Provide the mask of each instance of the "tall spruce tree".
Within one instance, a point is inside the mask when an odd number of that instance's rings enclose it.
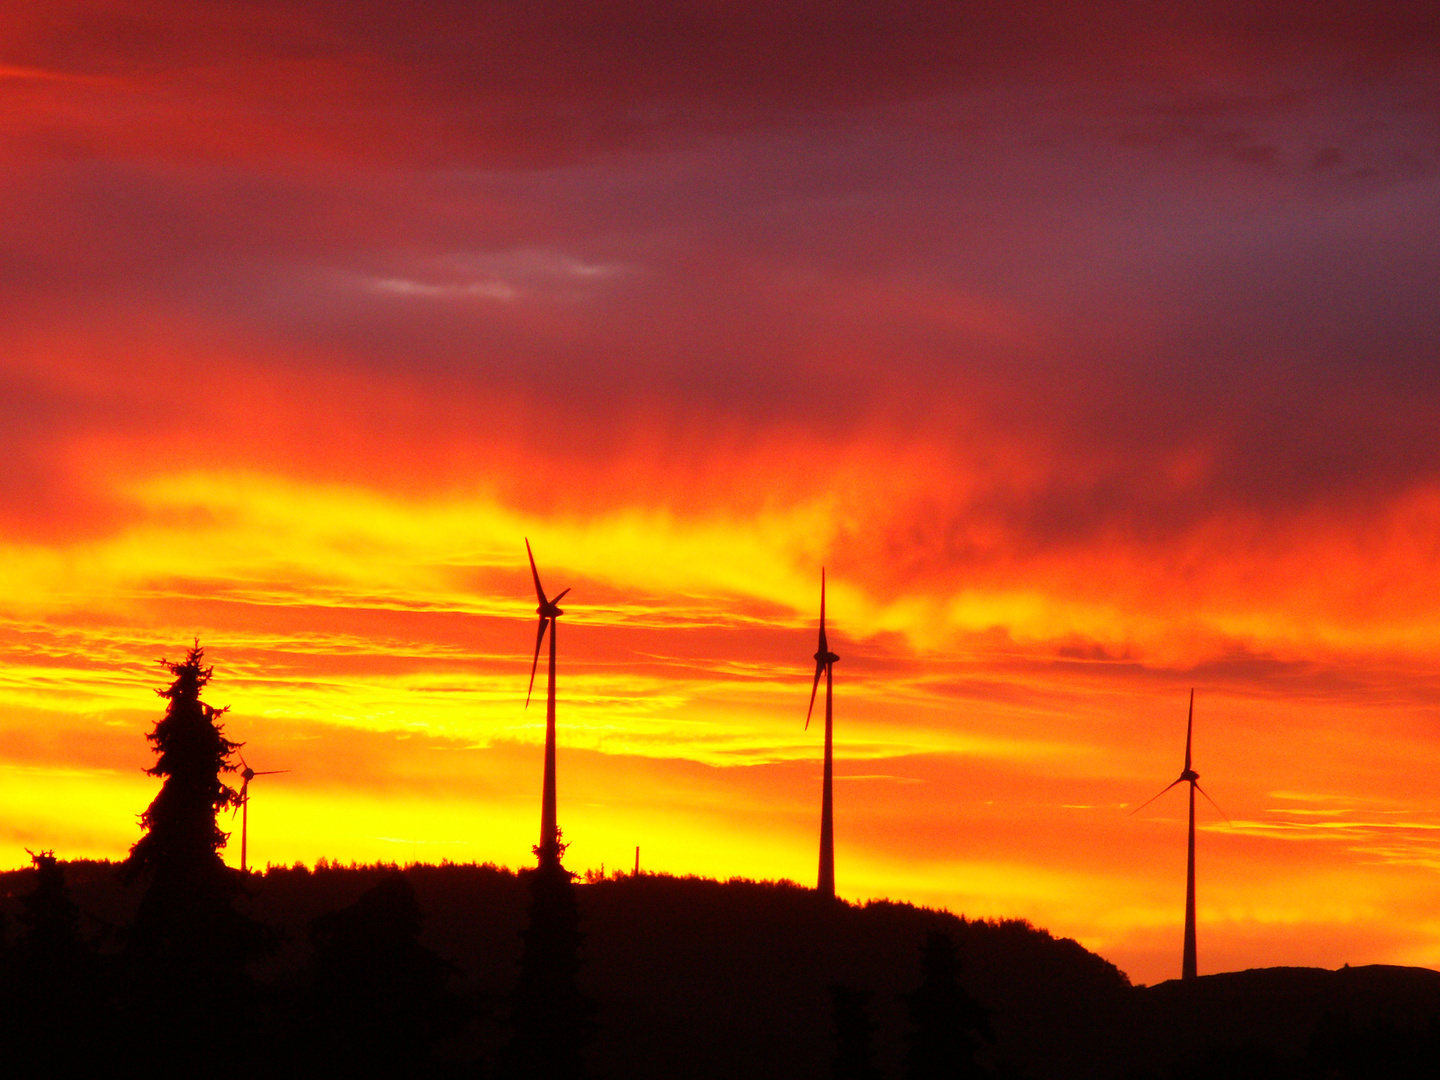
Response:
[[[239,745],[225,738],[220,719],[226,711],[201,701],[201,694],[212,675],[197,640],[182,662],[161,661],[174,680],[156,692],[170,703],[148,737],[158,758],[148,774],[163,778],[162,788],[140,819],[145,832],[121,868],[125,880],[148,883],[131,928],[127,947],[131,1008],[141,1010],[129,1020],[137,1050],[176,1073],[240,1066],[243,1056],[236,1041],[221,1042],[217,1032],[242,1020],[250,1005],[252,986],[244,971],[245,964],[271,943],[270,933],[234,908],[234,901],[244,892],[239,872],[225,866],[219,854],[229,835],[217,826],[217,813],[238,803],[238,794],[220,780],[221,774],[236,771],[229,759]],[[153,1039],[155,1022],[163,1016],[164,1038]]]
[[[220,780],[220,773],[237,771],[229,759],[240,745],[225,738],[219,720],[229,708],[215,708],[199,698],[214,670],[203,665],[203,650],[196,641],[183,662],[160,661],[174,678],[172,684],[155,692],[170,701],[164,715],[147,737],[159,758],[147,773],[165,779],[161,789],[140,819],[146,833],[135,843],[123,868],[130,881],[147,872],[153,874],[156,884],[178,877],[192,880],[224,877],[220,851],[228,838],[215,821],[219,811],[239,803],[239,795]]]

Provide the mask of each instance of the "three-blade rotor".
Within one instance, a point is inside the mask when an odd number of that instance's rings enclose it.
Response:
[[[1184,767],[1180,776],[1155,795],[1130,811],[1130,815],[1134,815],[1157,800],[1175,786],[1188,782],[1205,797],[1227,822],[1233,823],[1218,805],[1198,783],[1198,773],[1192,768],[1192,748],[1194,692],[1192,688],[1190,695]]]
[[[559,601],[571,590],[567,588],[552,598],[547,599],[541,583],[530,546],[526,537],[525,542],[538,602],[537,611],[539,621],[531,676],[526,701],[527,708],[533,692],[533,685],[538,668],[538,660],[547,630],[553,621],[564,613],[557,605]]]
[[[255,776],[273,775],[287,773],[292,770],[273,770],[257,771],[249,767],[242,755],[239,755],[243,767],[241,773],[242,783],[238,793],[238,800],[232,812],[232,818],[248,797],[248,785]]]
[[[806,731],[811,718],[821,676],[829,670],[833,671],[833,664],[841,658],[829,650],[825,626],[825,571],[822,566],[822,585],[821,594],[818,650],[814,655],[816,666],[812,688],[812,693],[805,723]]]

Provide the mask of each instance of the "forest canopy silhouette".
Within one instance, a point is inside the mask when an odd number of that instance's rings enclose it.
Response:
[[[832,1077],[841,1063],[856,1061],[855,1030],[836,1026],[846,1013],[869,1030],[859,1052],[879,1078],[913,1077],[912,1048],[927,1047],[922,1016],[951,1009],[962,1025],[941,1039],[959,1037],[977,1072],[939,1074],[1047,1077],[1229,1077],[1242,1062],[1268,1076],[1430,1076],[1404,1063],[1433,1064],[1440,1002],[1440,973],[1407,968],[1275,969],[1136,988],[1101,957],[1022,922],[975,921],[906,904],[819,902],[813,890],[788,883],[624,875],[574,885],[583,938],[575,985],[595,1007],[579,1053],[582,1075],[619,1078]],[[279,949],[253,962],[243,1014],[212,1012],[204,1032],[229,1031],[240,1015],[249,1037],[222,1048],[233,1065],[260,1076],[281,1074],[274,1057],[367,1075],[539,1075],[516,1062],[514,1005],[532,903],[526,875],[491,865],[272,867],[251,877],[236,908],[279,934]],[[141,1046],[156,1038],[156,1022],[125,997],[123,937],[142,899],[137,885],[125,885],[115,863],[58,863],[45,886],[37,868],[0,874],[9,926],[4,964],[4,1022],[9,1046],[43,1043],[32,1060],[53,1060],[54,1050],[107,1061],[115,1046]],[[63,1001],[44,995],[27,952],[74,949]],[[26,904],[48,906],[74,911],[74,938],[36,938]],[[837,1008],[835,987],[851,991],[851,1005]],[[949,947],[955,962],[925,958]]]

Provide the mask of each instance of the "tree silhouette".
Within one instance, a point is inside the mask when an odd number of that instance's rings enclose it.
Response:
[[[529,872],[529,924],[521,933],[523,947],[520,978],[512,998],[513,1037],[504,1061],[506,1076],[528,1080],[574,1080],[584,1074],[582,1052],[590,1035],[595,1006],[579,989],[577,978],[584,935],[579,928],[579,912],[574,891],[573,876],[556,860],[542,860],[538,868]]]
[[[905,1056],[905,1077],[909,1080],[965,1080],[986,1075],[976,1059],[982,1043],[994,1041],[986,1012],[974,1001],[959,981],[960,963],[957,948],[950,936],[938,930],[931,930],[921,950],[922,978],[918,988],[904,997],[912,1027]]]
[[[311,923],[310,936],[314,947],[310,1040],[319,1070],[340,1075],[424,1075],[432,1065],[435,1040],[456,1030],[462,1018],[459,999],[448,990],[453,967],[419,943],[422,915],[413,887],[401,872],[387,874],[348,907],[319,916]]]
[[[215,1033],[222,1015],[236,1022],[249,1008],[252,988],[243,965],[271,943],[271,935],[232,906],[243,891],[238,872],[225,866],[219,853],[228,836],[216,823],[218,811],[238,803],[238,794],[220,780],[221,773],[236,771],[228,758],[240,745],[225,738],[219,719],[227,710],[210,706],[200,696],[212,675],[197,640],[182,662],[161,661],[174,680],[156,693],[170,702],[148,738],[158,758],[148,774],[164,778],[162,788],[140,819],[145,832],[121,867],[124,880],[149,879],[135,917],[126,950],[130,982],[130,1029],[138,1050],[174,1069],[211,1071],[241,1061],[237,1040],[220,1041]],[[163,1038],[152,1031],[162,1021]]]
[[[10,1001],[6,1003],[5,1047],[7,1063],[18,1075],[69,1069],[83,1071],[99,1063],[107,1027],[102,1009],[101,964],[90,941],[81,936],[81,912],[70,896],[64,870],[50,850],[30,852],[36,883],[34,889],[21,897],[17,923],[23,933],[9,958]]]
[[[836,1043],[836,1052],[832,1072],[833,1080],[880,1080],[881,1075],[873,1060],[872,1039],[875,1026],[867,1012],[871,993],[833,984],[830,988]]]
[[[79,938],[80,912],[68,893],[63,869],[51,850],[43,850],[37,854],[28,850],[36,875],[36,888],[21,898],[21,912],[17,921],[26,929],[22,949],[50,958],[68,957],[81,949]]]
[[[170,685],[155,692],[170,701],[165,714],[147,737],[159,759],[146,773],[165,779],[162,788],[140,819],[146,834],[133,846],[123,868],[128,881],[147,871],[155,874],[156,880],[218,878],[223,865],[219,853],[229,836],[215,822],[218,811],[239,804],[239,794],[219,780],[220,773],[237,771],[228,759],[241,745],[226,739],[218,719],[229,709],[212,707],[199,699],[214,670],[202,665],[203,650],[196,641],[183,662],[159,661],[175,677]]]

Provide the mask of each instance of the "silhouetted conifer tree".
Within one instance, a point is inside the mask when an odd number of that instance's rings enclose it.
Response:
[[[35,889],[20,898],[20,911],[16,920],[22,934],[9,958],[10,1005],[4,1051],[7,1063],[17,1074],[87,1070],[97,1064],[108,1032],[102,1011],[101,964],[91,943],[82,936],[80,911],[69,895],[64,870],[51,851],[30,852],[36,879]]]
[[[529,872],[529,924],[521,934],[523,945],[520,978],[512,999],[513,1038],[504,1061],[506,1076],[528,1080],[573,1080],[584,1075],[582,1052],[589,1038],[595,1005],[580,992],[577,979],[584,936],[579,929],[579,914],[571,872],[563,868],[557,857]]]
[[[833,984],[830,988],[836,1041],[836,1054],[832,1071],[833,1080],[880,1080],[880,1073],[873,1061],[872,1037],[875,1028],[867,1012],[870,996],[868,992]]]
[[[959,982],[960,963],[956,946],[947,934],[931,930],[921,950],[922,978],[919,988],[905,996],[911,1029],[905,1057],[905,1080],[966,1080],[986,1075],[976,1059],[983,1042],[994,1042],[986,1013],[970,996]]]
[[[447,987],[454,968],[419,943],[422,915],[412,885],[398,870],[362,894],[353,905],[315,918],[309,934],[316,950],[313,965],[311,1039],[316,1067],[337,1075],[418,1076],[431,1070],[435,1041],[457,1029],[461,1016],[459,999]]]
[[[228,759],[240,745],[225,738],[219,719],[229,708],[215,708],[200,700],[200,694],[212,676],[213,668],[202,666],[203,650],[196,642],[182,662],[160,661],[174,677],[172,684],[155,692],[169,701],[165,714],[147,737],[159,758],[147,774],[164,778],[164,785],[140,819],[146,834],[134,844],[123,870],[129,880],[145,872],[154,873],[156,881],[182,879],[218,879],[223,865],[218,852],[229,836],[218,827],[216,813],[238,803],[238,793],[220,781],[220,773],[237,771]]]
[[[66,887],[64,871],[52,851],[29,852],[36,875],[36,888],[21,899],[21,912],[17,920],[24,929],[23,950],[54,958],[66,957],[80,951],[79,930],[80,914]]]
[[[158,757],[148,774],[164,778],[162,788],[140,819],[145,832],[121,867],[124,880],[149,879],[126,945],[131,984],[131,1005],[163,1018],[165,1038],[149,1038],[134,1026],[154,1023],[154,1015],[131,1016],[132,1034],[157,1062],[174,1069],[216,1069],[239,1061],[241,1045],[235,1039],[218,1040],[218,1025],[223,1014],[234,1024],[248,1006],[251,987],[243,966],[270,943],[270,934],[232,906],[243,891],[238,872],[225,867],[219,852],[229,836],[216,823],[219,810],[238,804],[238,794],[219,779],[222,773],[236,771],[228,758],[240,745],[225,738],[219,719],[227,710],[207,705],[200,697],[214,670],[203,665],[203,651],[197,641],[182,662],[161,661],[174,680],[156,693],[169,701],[164,715],[147,737]]]

